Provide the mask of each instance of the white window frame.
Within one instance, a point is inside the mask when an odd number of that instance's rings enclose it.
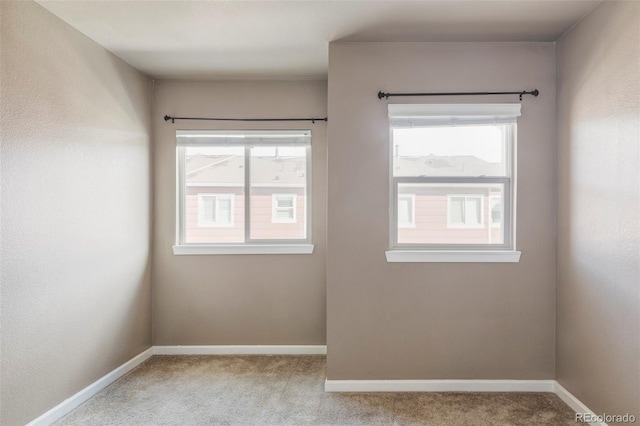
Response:
[[[515,229],[516,207],[516,139],[517,127],[516,120],[520,113],[520,104],[389,104],[390,125],[389,130],[389,157],[390,201],[389,205],[390,227],[390,246],[386,254],[387,262],[519,262],[521,252],[516,251]],[[411,184],[500,184],[503,189],[503,244],[398,244],[398,219],[397,215],[398,185]],[[503,136],[505,143],[505,176],[497,177],[480,176],[476,177],[457,176],[451,177],[394,177],[393,162],[394,155],[393,128],[422,127],[430,127],[436,125],[454,126],[466,124],[470,125],[487,124],[504,124],[506,130]],[[482,211],[484,224],[484,200]],[[447,222],[450,214],[447,210]]]
[[[311,130],[295,130],[176,130],[177,145],[176,150],[176,242],[173,248],[174,255],[239,254],[313,254],[312,233],[312,163]],[[237,243],[186,243],[184,239],[186,232],[186,172],[185,168],[186,150],[187,146],[236,146],[244,148],[244,169],[245,241]],[[305,211],[304,224],[306,237],[302,239],[250,239],[251,195],[251,147],[280,146],[304,147],[306,156]]]
[[[416,199],[416,194],[410,193],[402,193],[398,195],[398,200],[401,198],[407,198],[411,200],[410,222],[402,223],[398,220],[398,228],[415,228],[416,224],[415,223],[415,213],[416,209],[415,205]]]
[[[198,227],[230,228],[235,226],[234,219],[235,214],[234,205],[235,194],[231,193],[197,193],[198,207]],[[230,199],[230,222],[208,221],[203,216],[203,198],[212,196],[215,200],[215,214],[216,220],[219,216],[219,208],[218,199]]]
[[[485,228],[484,205],[484,195],[480,194],[447,194],[447,228],[452,229],[481,229]],[[462,223],[458,224],[451,221],[451,204],[452,198],[464,198],[464,204],[465,214],[467,207],[467,200],[472,198],[475,199],[480,199],[480,224],[472,224]],[[466,220],[466,213],[465,218]]]
[[[272,216],[271,223],[297,223],[297,194],[291,193],[273,193],[272,196]],[[290,198],[292,201],[292,208],[284,207],[279,207],[279,199],[283,198]],[[292,210],[292,218],[282,218],[277,216],[278,210],[286,210]]]

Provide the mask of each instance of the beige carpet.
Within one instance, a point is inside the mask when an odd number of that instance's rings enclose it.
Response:
[[[435,426],[464,425],[574,425],[574,412],[552,393],[326,393],[323,389],[325,373],[325,356],[155,356],[59,421],[59,425],[302,425],[431,425]]]

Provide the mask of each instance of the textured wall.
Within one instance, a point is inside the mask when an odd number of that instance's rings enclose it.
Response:
[[[328,209],[327,302],[328,379],[550,379],[554,377],[555,326],[555,45],[551,43],[332,43],[329,50]],[[525,97],[518,125],[518,185],[517,247],[523,253],[519,264],[387,263],[384,255],[389,243],[389,140],[387,102],[376,99],[377,92],[531,90],[537,87],[540,97]],[[476,98],[393,98],[394,103],[445,102],[518,102],[517,96]]]
[[[640,418],[640,82],[640,2],[607,2],[594,11],[558,42],[558,219],[557,380],[596,413],[623,414],[629,412]]]
[[[153,340],[155,345],[274,344],[324,344],[325,340],[326,150],[326,123],[240,123],[181,121],[171,124],[162,120],[164,115],[203,117],[324,117],[326,113],[326,82],[304,81],[290,82],[196,82],[161,80],[156,83],[154,123],[155,139],[155,218],[153,276]],[[233,255],[173,256],[172,246],[175,242],[176,183],[176,129],[312,129],[313,241],[316,250],[310,255]]]
[[[1,153],[2,157],[1,276],[1,425],[16,425],[28,422],[151,346],[149,259],[150,204],[149,199],[149,152],[151,81],[35,3],[31,2],[1,2]]]

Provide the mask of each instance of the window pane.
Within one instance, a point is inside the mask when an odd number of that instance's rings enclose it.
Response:
[[[398,202],[398,220],[400,224],[406,224],[411,222],[410,203],[410,199],[406,198],[400,198]]]
[[[244,147],[185,147],[185,173],[184,228],[185,234],[184,238],[186,243],[227,243],[244,242]]]
[[[306,148],[302,147],[263,147],[251,148],[251,179],[250,238],[256,240],[293,240],[306,238],[306,184],[307,180],[306,159]]]
[[[496,227],[501,225],[502,219],[502,201],[500,197],[492,197],[490,201],[491,221],[492,226]]]
[[[393,175],[397,177],[442,176],[507,176],[506,159],[506,137],[510,125],[478,125],[469,126],[414,128],[397,128],[392,130],[393,150]]]
[[[465,201],[465,225],[472,226],[482,225],[482,210],[481,212],[482,198],[480,197],[467,197]]]
[[[217,202],[217,216],[215,220],[219,223],[224,224],[231,223],[232,219],[232,215],[231,200],[230,198],[222,197],[218,197]]]
[[[198,207],[199,207],[199,224],[211,224],[215,222],[215,196],[201,196]]]
[[[464,206],[465,200],[464,202],[464,197],[451,197],[449,204],[448,211],[449,209],[450,224],[460,225],[464,224]]]
[[[398,208],[397,243],[402,244],[449,244],[453,245],[478,244],[504,244],[504,224],[502,216],[497,224],[489,223],[492,217],[490,210],[490,200],[500,200],[501,206],[504,193],[504,184],[466,184],[398,183]],[[402,194],[415,194],[414,210],[415,220],[414,226],[409,228],[402,226],[400,214]]]
[[[284,209],[289,208],[293,209],[293,197],[279,197],[278,199],[277,197],[278,204],[278,208]]]

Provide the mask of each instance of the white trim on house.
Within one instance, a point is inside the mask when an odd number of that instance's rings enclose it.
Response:
[[[198,193],[197,195],[198,227],[233,228],[235,220],[235,193]],[[220,207],[219,200],[229,200],[229,214],[228,221],[222,220]],[[205,198],[213,198],[213,217],[211,218],[206,217],[205,210]]]
[[[333,380],[325,379],[325,392],[449,392],[453,391],[466,392],[554,392],[554,380]]]
[[[387,262],[410,263],[445,262],[470,263],[518,263],[521,255],[521,251],[503,250],[406,250],[396,250],[389,250],[385,252]]]
[[[502,205],[503,203],[502,199],[502,195],[490,195],[488,205],[488,223],[491,228],[499,228],[503,226],[502,213],[503,209]],[[492,209],[496,204],[500,205],[500,222],[494,222],[493,219]]]
[[[173,251],[174,255],[198,255],[253,254],[312,254],[314,250],[314,244],[263,244],[239,243],[237,244],[218,244],[214,245],[198,244],[173,245]]]
[[[115,369],[75,394],[60,403],[26,425],[29,426],[40,426],[49,425],[57,421],[104,389],[151,357],[154,353],[154,348],[151,347]]]
[[[416,193],[398,193],[397,208],[399,209],[400,204],[400,200],[404,198],[410,200],[410,205],[409,203],[410,208],[409,213],[410,218],[409,222],[400,222],[399,211],[398,214],[398,228],[415,228],[416,224],[415,221],[415,214],[416,208],[415,204],[416,202]]]
[[[485,194],[447,194],[447,228],[456,229],[480,229],[485,228],[484,202]],[[476,213],[480,213],[480,222],[475,224],[466,222],[467,218],[467,206],[469,199],[473,199],[480,200],[479,211]],[[462,222],[458,223],[452,222],[452,198],[463,198]]]
[[[271,223],[297,223],[297,194],[293,193],[272,193],[272,214]],[[283,218],[278,216],[278,212],[282,210],[291,211],[291,218]],[[291,200],[292,207],[284,207],[280,206],[280,201],[287,198]]]
[[[328,352],[326,345],[175,345],[171,346],[154,346],[154,355],[324,355]]]

